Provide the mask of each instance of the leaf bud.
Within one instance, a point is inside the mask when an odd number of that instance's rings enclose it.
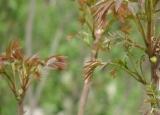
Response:
[[[150,60],[152,63],[156,63],[157,61],[157,60],[156,56],[154,56],[150,58]]]

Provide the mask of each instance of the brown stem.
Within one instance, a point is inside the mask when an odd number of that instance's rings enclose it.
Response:
[[[79,110],[78,111],[78,115],[84,115],[84,111],[88,97],[90,89],[91,83],[92,82],[86,79],[84,83],[84,86],[81,99],[80,102]]]
[[[86,104],[88,97],[90,89],[90,88],[92,81],[93,73],[92,71],[92,75],[89,77],[85,79],[83,93],[82,91],[82,95],[79,108],[78,113],[78,115],[84,115],[84,111],[86,106]],[[95,35],[92,37],[94,38],[92,50],[91,56],[91,60],[92,60],[96,59],[98,55],[99,45],[100,40],[103,32],[101,32],[103,31],[99,29],[95,31]]]
[[[25,94],[21,95],[21,99],[22,100],[18,101],[18,115],[23,115],[24,114],[23,103],[25,95],[23,95]]]
[[[154,14],[153,1],[149,1],[148,4],[148,17],[147,32],[147,40],[148,38],[150,45],[149,43],[148,49],[148,53],[149,57],[152,57],[154,52],[154,48],[151,43],[152,43],[151,38],[155,36],[154,33],[155,35],[155,27]],[[157,84],[158,83],[157,80],[158,82],[158,78],[156,74],[156,73],[155,69],[156,71],[157,64],[151,64],[151,78],[153,82],[153,83]]]
[[[149,57],[152,57],[154,54],[154,48],[152,44],[152,37],[155,37],[155,22],[154,18],[155,8],[153,4],[153,1],[152,0],[148,0],[148,10],[147,14],[148,18],[147,27],[147,38],[149,42],[148,49],[148,53]],[[155,85],[159,84],[158,81],[159,81],[158,78],[157,74],[157,70],[156,70],[159,65],[159,58],[158,56],[158,60],[155,64],[151,63],[151,79],[152,83],[156,84]],[[154,106],[154,105],[152,102],[151,105],[152,109]]]

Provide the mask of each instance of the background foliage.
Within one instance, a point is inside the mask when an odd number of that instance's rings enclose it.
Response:
[[[76,22],[79,16],[78,4],[69,0],[37,0],[35,6],[35,14],[33,22],[32,41],[32,53],[38,52],[42,58],[52,54],[53,53],[58,54],[62,54],[68,56],[68,66],[67,70],[61,73],[57,71],[50,71],[48,76],[43,76],[47,78],[40,97],[40,100],[35,108],[41,109],[43,111],[44,115],[73,115],[77,114],[78,106],[81,93],[83,87],[82,68],[85,62],[89,60],[90,51],[84,44],[80,39],[74,38],[68,41],[66,40],[66,36],[71,33],[77,32],[82,26]],[[91,94],[90,92],[88,103],[87,101],[86,115],[116,115],[117,113],[120,115],[140,115],[140,113],[136,111],[141,107],[144,96],[142,91],[143,87],[132,78],[122,72],[118,72],[116,79],[111,78],[108,73],[108,70],[104,70],[100,72],[95,71],[94,76],[95,76],[92,84]],[[11,39],[20,39],[23,44],[23,48],[26,52],[26,35],[27,19],[30,14],[29,13],[30,6],[29,1],[15,0],[0,0],[0,52],[5,51],[5,48],[9,43]],[[17,110],[16,101],[15,101],[12,93],[7,86],[6,82],[0,77],[0,115],[17,115]],[[116,48],[112,49],[112,53],[110,54],[100,52],[100,56],[103,60],[109,57],[119,57],[124,58],[124,54]],[[138,41],[139,34],[135,31],[134,27],[131,29],[134,40]],[[25,103],[26,107],[31,106],[29,102],[34,100],[36,94],[31,98],[27,97]],[[118,22],[111,29],[110,31],[119,29]],[[33,86],[33,91],[35,91],[39,85],[35,82]],[[140,52],[134,52],[140,57]],[[145,65],[146,71],[149,75],[148,69]],[[136,62],[136,57],[134,57],[134,58]]]

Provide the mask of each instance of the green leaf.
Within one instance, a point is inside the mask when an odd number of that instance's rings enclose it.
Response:
[[[139,10],[138,3],[136,2],[131,3],[133,2],[129,2],[128,4],[128,8],[133,15],[136,16],[136,15]]]
[[[120,38],[108,38],[102,43],[107,44],[114,41],[118,40]]]
[[[146,61],[146,56],[144,55],[142,55],[140,61],[140,63],[142,63]]]
[[[155,103],[155,99],[153,98],[147,98],[149,99],[145,99],[144,102],[145,103]]]
[[[124,32],[120,31],[122,30],[117,30],[119,31],[116,31],[117,35],[122,38],[125,38],[125,36]]]
[[[115,32],[108,32],[108,33],[110,36],[106,38],[103,42],[104,47],[108,47],[106,48],[110,49],[110,47],[121,44],[123,44],[125,39],[125,35],[124,32],[123,32],[120,30],[119,30]]]
[[[112,31],[107,33],[109,34],[109,35],[114,38],[117,37],[117,33]]]
[[[84,38],[86,39],[83,39],[84,43],[88,44],[87,45],[87,46],[91,46],[91,44],[88,38]]]
[[[146,104],[142,106],[139,111],[142,112],[147,111],[145,110],[150,110],[152,108],[147,104]]]

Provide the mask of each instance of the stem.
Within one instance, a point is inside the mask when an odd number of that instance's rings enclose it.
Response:
[[[21,99],[22,100],[18,101],[18,115],[23,115],[24,114],[23,103],[25,95],[23,94],[21,95]]]
[[[145,51],[146,49],[146,47],[140,45],[133,42],[134,43],[128,42],[130,41],[124,41],[130,45],[140,49]]]
[[[160,9],[159,9],[154,12],[157,13],[160,11]]]
[[[116,64],[112,63],[109,63],[112,65],[118,67],[118,68],[123,70],[135,79],[139,82],[143,83],[144,84],[145,84],[141,79],[140,80],[136,72],[133,71],[129,69],[124,68]]]
[[[143,80],[145,83],[147,82],[145,77],[144,74],[142,67],[142,64],[140,64],[140,69],[142,74]]]
[[[34,80],[36,77],[36,75],[34,75],[34,77],[33,75],[31,79],[30,77],[30,80],[25,84],[25,88],[27,91],[28,88]]]
[[[2,72],[7,78],[11,83],[13,87],[14,86],[14,82],[6,72]]]
[[[88,97],[90,89],[91,84],[91,80],[90,82],[87,78],[84,83],[84,86],[81,99],[80,102],[79,110],[78,111],[78,115],[84,115],[84,111]]]
[[[17,89],[16,76],[14,65],[14,63],[11,64],[11,65],[13,76],[13,81],[15,89],[16,91]]]
[[[134,20],[138,28],[138,29],[140,32],[144,41],[146,46],[147,46],[148,42],[146,37],[145,34],[144,29],[140,20],[139,15],[136,15],[137,18],[134,18]]]
[[[154,33],[155,29],[153,28],[155,28],[154,17],[154,12],[153,14],[154,11],[152,9],[153,5],[153,1],[152,0],[148,0],[148,11],[147,15],[148,19],[147,17],[148,20],[147,25],[147,40],[149,41],[148,48],[148,54],[150,58],[153,54],[152,49],[152,47],[151,42],[152,44],[151,38],[154,37]]]
[[[142,79],[137,70],[134,64],[131,56],[129,56],[130,61],[136,73],[136,74],[139,79],[139,80],[143,80]]]
[[[79,108],[78,113],[78,115],[84,115],[84,111],[85,111],[86,104],[88,97],[90,89],[91,83],[92,82],[93,72],[92,72],[91,76],[85,79],[83,93],[82,91],[82,95]],[[96,34],[92,36],[93,38],[93,43],[91,55],[91,60],[97,59],[99,48],[99,44],[102,34],[103,34],[101,30],[97,29],[99,30],[96,30],[94,33]]]
[[[21,76],[19,71],[18,74],[18,75],[21,87],[23,86],[21,77],[22,75]]]
[[[2,74],[2,76],[6,81],[12,91],[13,91],[13,84],[11,83],[10,85],[10,83]],[[11,85],[12,85],[12,86],[11,87]]]
[[[149,57],[152,57],[154,54],[154,48],[151,43],[152,43],[152,42],[151,38],[154,37],[155,37],[155,22],[154,17],[155,11],[155,7],[153,3],[153,0],[148,0],[147,4],[148,2],[147,8],[148,6],[147,10],[148,8],[147,17],[148,20],[147,25],[147,38],[150,44],[149,44],[147,48],[148,48],[148,53]],[[153,85],[157,85],[158,84],[159,86],[158,80],[159,82],[159,79],[156,73],[156,71],[159,61],[158,62],[157,60],[156,64],[152,64],[151,62],[151,81],[155,84]],[[154,108],[154,104],[152,103],[150,103],[152,108]],[[157,59],[159,60],[159,58]],[[157,101],[158,103],[158,100]]]
[[[151,38],[154,37],[155,32],[155,28],[154,13],[155,11],[153,9],[153,2],[154,1],[150,0],[148,2],[148,15],[147,30],[147,39],[148,39],[150,43],[148,47],[148,53],[149,57],[152,57],[154,52],[154,48],[155,50],[154,46],[153,49],[151,43]],[[156,71],[156,66],[153,64],[151,64],[151,78],[153,82],[153,83],[157,84],[158,82],[158,75],[157,77],[156,73],[155,69]]]
[[[86,23],[92,33],[92,28],[90,24],[89,23],[89,22],[86,18]]]

